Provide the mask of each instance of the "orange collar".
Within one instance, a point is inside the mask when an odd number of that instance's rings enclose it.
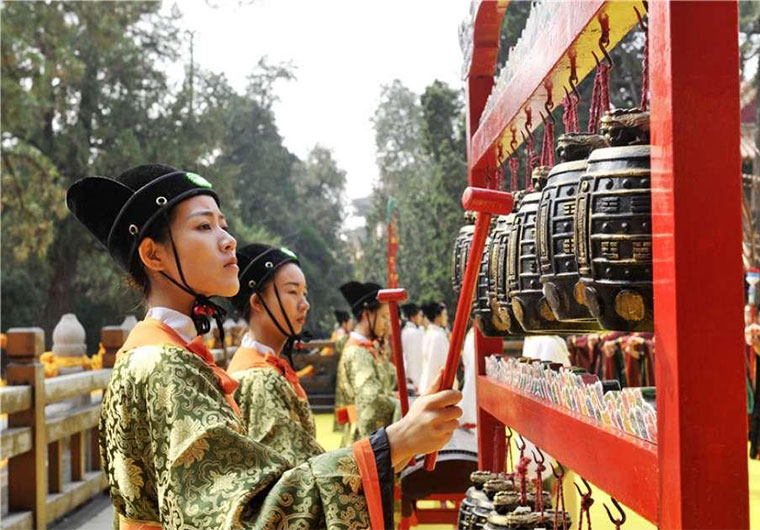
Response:
[[[218,381],[227,401],[235,413],[240,417],[240,411],[232,396],[238,385],[222,368],[215,364],[212,354],[203,342],[203,336],[198,336],[189,342],[185,341],[173,328],[154,318],[148,318],[138,323],[130,333],[125,343],[116,355],[120,355],[127,351],[143,346],[162,344],[170,344],[190,352],[203,359],[212,370]]]
[[[366,340],[359,339],[353,336],[350,336],[345,345],[344,348],[352,345],[361,347],[369,350],[375,360],[379,360],[380,353],[376,343],[374,341]]]
[[[263,353],[256,349],[240,346],[234,355],[227,370],[228,374],[256,367],[266,367],[273,368],[286,378],[293,388],[299,398],[304,399],[307,397],[306,393],[300,383],[299,377],[287,361],[270,353]]]

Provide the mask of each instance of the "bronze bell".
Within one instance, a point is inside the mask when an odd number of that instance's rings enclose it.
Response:
[[[580,279],[587,307],[605,329],[625,331],[653,331],[652,241],[651,222],[650,145],[624,145],[595,150],[589,158],[586,172],[581,178],[576,201],[574,238]],[[648,137],[648,123],[644,125],[642,116],[647,114],[636,110],[625,113],[611,113],[603,118],[603,131],[614,142],[638,142]]]
[[[514,486],[511,481],[503,478],[496,477],[486,482],[483,489],[486,495],[486,499],[481,501],[474,507],[471,518],[470,530],[479,530],[485,527],[489,516],[494,509],[493,499],[496,494],[502,491],[509,491],[514,490]]]
[[[593,322],[564,322],[557,319],[543,293],[541,282],[536,237],[538,207],[542,194],[541,190],[526,194],[515,211],[509,239],[507,275],[508,281],[508,294],[514,315],[524,330],[528,332],[549,331],[591,331],[598,328]]]
[[[459,530],[469,530],[472,513],[475,506],[482,500],[488,500],[483,489],[484,484],[489,480],[498,476],[496,474],[486,471],[475,471],[470,476],[472,486],[468,489],[460,507],[457,526]]]
[[[578,160],[558,164],[551,171],[538,206],[536,240],[543,293],[552,311],[558,320],[593,323],[597,321],[585,306],[584,291],[578,284],[579,277],[573,241],[575,202],[580,180],[586,169],[586,160]]]
[[[474,304],[472,314],[474,322],[485,336],[505,336],[524,333],[513,314],[507,298],[506,278],[507,253],[509,230],[514,215],[510,215],[495,217],[485,248],[476,291],[476,300]]]
[[[468,257],[470,246],[474,232],[475,216],[474,212],[465,212],[465,224],[460,230],[455,241],[452,256],[452,286],[454,293],[458,295],[461,288],[464,273]]]

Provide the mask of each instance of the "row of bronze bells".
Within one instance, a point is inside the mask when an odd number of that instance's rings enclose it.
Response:
[[[494,217],[482,259],[473,305],[473,318],[486,336],[503,336],[547,332],[589,332],[603,329],[625,331],[653,331],[653,307],[649,114],[638,109],[608,112],[601,121],[602,135],[573,133],[560,136],[557,150],[562,162],[552,168],[538,167],[533,174],[534,191],[515,193],[515,208],[510,215]],[[455,291],[459,290],[474,230],[470,214],[455,243],[452,281]]]
[[[515,486],[515,482],[506,476],[484,471],[476,471],[470,475],[472,486],[468,489],[460,507],[457,526],[458,530],[492,530],[545,528],[554,521],[555,513],[551,506],[551,495],[547,492],[542,490],[544,513],[533,511],[536,498],[535,487],[526,493],[526,503],[522,505],[520,492]],[[570,515],[566,512],[557,513],[561,527],[561,517],[564,516],[567,528],[571,527]]]

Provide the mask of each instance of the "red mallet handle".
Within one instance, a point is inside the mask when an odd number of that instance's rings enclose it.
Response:
[[[479,212],[477,218],[463,279],[450,341],[448,354],[439,391],[452,389],[460,358],[474,290],[479,271],[486,240],[490,227],[492,214],[504,215],[510,213],[513,202],[511,194],[492,190],[468,187],[463,194],[462,202],[464,207]],[[432,471],[435,467],[438,452],[434,452],[427,455],[425,459],[425,470]]]
[[[398,303],[407,300],[407,295],[406,290],[401,288],[387,289],[378,291],[377,300],[382,303],[388,303],[390,312],[391,328],[392,332],[391,337],[391,343],[394,360],[398,381],[398,386],[402,417],[407,414],[409,407],[409,402],[406,383],[406,378],[402,350],[399,312]]]

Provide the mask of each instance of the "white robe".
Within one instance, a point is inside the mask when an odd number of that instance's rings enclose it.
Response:
[[[401,339],[406,377],[411,380],[415,388],[419,391],[423,365],[422,352],[422,346],[424,334],[424,329],[417,327],[414,323],[406,321],[401,333]]]
[[[561,363],[565,366],[570,366],[569,353],[565,340],[558,336],[550,335],[529,336],[525,337],[523,345],[522,356],[525,357],[542,361],[547,361]]]
[[[460,404],[463,414],[459,420],[460,425],[477,423],[476,377],[477,368],[475,350],[475,343],[474,328],[471,326],[465,338],[463,348],[462,359],[464,370],[464,377],[462,389],[463,396]]]
[[[431,323],[425,332],[422,343],[422,353],[423,361],[422,374],[419,389],[421,393],[426,392],[435,380],[445,365],[448,353],[449,343],[445,330],[439,326]]]

